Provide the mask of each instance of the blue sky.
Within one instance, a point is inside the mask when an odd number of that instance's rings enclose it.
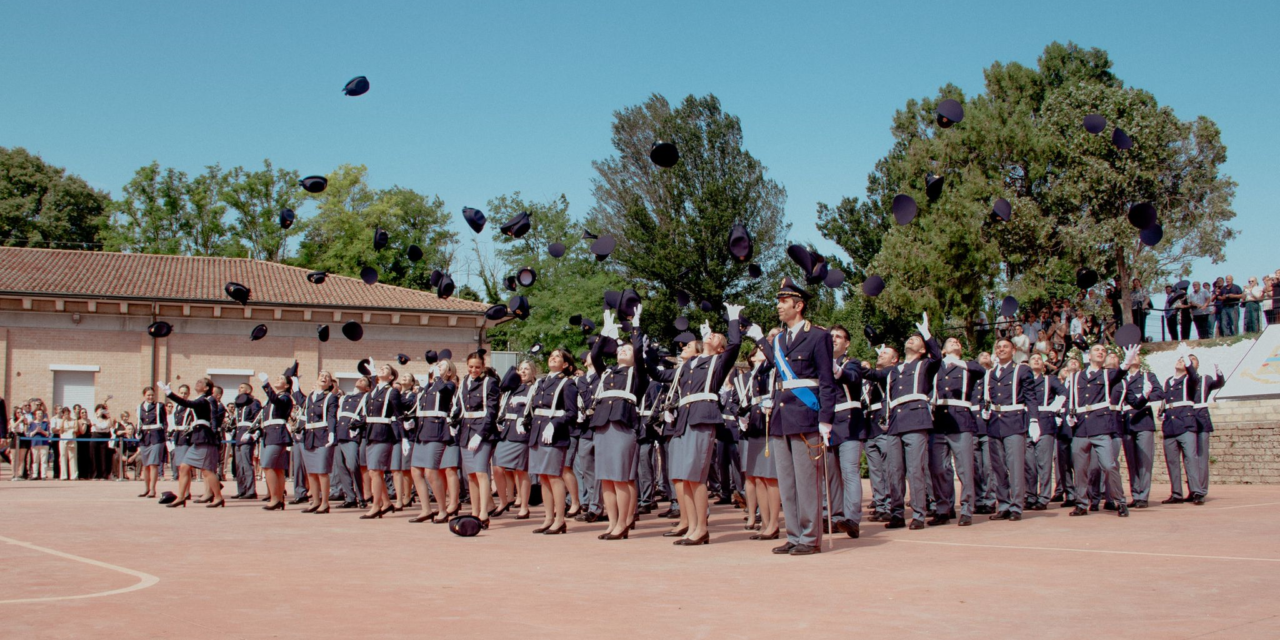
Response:
[[[566,194],[577,217],[590,208],[591,161],[609,156],[612,112],[661,92],[674,102],[686,95],[713,93],[743,121],[746,145],[787,189],[792,240],[823,242],[813,227],[815,204],[864,193],[866,175],[889,146],[889,118],[908,98],[930,95],[950,81],[972,95],[982,90],[982,69],[997,60],[1032,64],[1049,41],[1069,41],[1108,50],[1125,84],[1149,90],[1185,120],[1203,114],[1219,122],[1230,153],[1225,171],[1239,182],[1235,206],[1240,237],[1227,247],[1228,265],[1196,264],[1197,280],[1232,271],[1240,279],[1280,267],[1270,234],[1280,182],[1275,177],[1277,79],[1279,5],[1274,2],[964,2],[861,3],[843,2],[483,2],[341,3],[5,2],[0,3],[0,66],[6,87],[0,99],[0,146],[21,146],[115,194],[139,167],[154,160],[195,174],[206,164],[258,167],[264,158],[306,174],[327,172],[342,163],[366,164],[374,187],[400,185],[443,197],[467,245],[473,236],[461,221],[460,209],[515,190],[537,200]],[[361,98],[344,98],[339,89],[356,74],[369,76],[373,89]]]

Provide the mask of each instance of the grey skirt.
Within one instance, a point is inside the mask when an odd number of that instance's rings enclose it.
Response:
[[[494,448],[493,465],[505,469],[519,471],[527,471],[529,464],[529,444],[518,442],[500,441]]]
[[[411,467],[434,470],[442,469],[441,465],[448,445],[443,442],[430,442],[424,443],[420,442],[414,444],[412,452],[411,463]]]
[[[164,443],[143,446],[141,450],[141,459],[144,466],[159,466],[164,464],[166,457],[167,449]]]
[[[671,480],[677,480],[701,483],[706,483],[713,458],[715,439],[715,425],[687,425],[683,434],[671,440],[669,449],[671,461],[670,474]]]
[[[198,444],[189,446],[181,463],[190,467],[208,471],[216,471],[217,469],[219,458],[218,446],[213,444]]]
[[[474,452],[464,447],[460,448],[462,467],[463,473],[466,475],[478,473],[490,474],[491,470],[490,465],[490,460],[494,447],[494,443],[486,441],[481,441]]]
[[[288,470],[290,459],[288,449],[283,445],[269,445],[264,445],[261,455],[260,466],[264,469]]]
[[[777,479],[776,467],[772,456],[776,453],[771,451],[769,457],[765,456],[767,440],[764,436],[747,439],[743,454],[744,460],[743,468],[746,476],[768,479]]]
[[[385,471],[391,468],[392,454],[393,449],[398,452],[400,448],[400,443],[371,442],[367,444],[366,453],[366,468],[375,471]]]
[[[302,454],[304,466],[308,474],[323,475],[331,474],[334,458],[334,447],[324,446],[309,448],[304,445],[298,445],[302,447]]]
[[[639,447],[634,430],[620,422],[609,422],[606,427],[595,429],[594,435],[595,459],[595,476],[597,481],[624,482],[633,482],[637,480]]]
[[[358,466],[367,468],[367,460],[368,442],[362,439],[359,443],[357,457],[357,462]]]
[[[563,465],[565,469],[571,470],[573,463],[576,458],[579,447],[579,437],[571,437],[569,446],[565,451],[565,455]],[[531,436],[531,443],[533,439]],[[539,447],[541,445],[539,440]]]
[[[446,447],[440,464],[442,469],[455,469],[461,466],[461,458],[459,445],[451,444]]]
[[[189,445],[176,445],[170,455],[170,462],[175,468],[184,463],[184,459],[187,451],[191,448]]]
[[[413,442],[410,445],[410,450],[408,455],[404,454],[400,443],[395,443],[392,450],[389,469],[393,471],[406,471],[410,469],[413,452],[415,447]]]
[[[530,474],[544,475],[557,477],[561,476],[566,464],[568,448],[560,448],[549,445],[544,445],[539,441],[530,443],[528,454],[528,470]]]

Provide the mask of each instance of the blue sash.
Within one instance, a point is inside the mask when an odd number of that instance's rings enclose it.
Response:
[[[780,341],[784,331],[775,336],[773,346],[775,353],[775,365],[784,381],[796,379],[797,377],[786,359],[786,355],[782,350]],[[809,387],[798,387],[790,390],[794,396],[812,410],[819,411],[819,401],[813,389]]]

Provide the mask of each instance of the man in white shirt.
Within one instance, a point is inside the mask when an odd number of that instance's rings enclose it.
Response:
[[[1207,287],[1202,287],[1200,282],[1192,282],[1192,289],[1187,295],[1187,301],[1192,307],[1192,315],[1198,339],[1206,339],[1211,337],[1211,329],[1209,325],[1209,320],[1212,309],[1210,303],[1211,293]]]

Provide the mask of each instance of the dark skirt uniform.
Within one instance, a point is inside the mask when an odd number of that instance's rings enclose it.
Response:
[[[639,439],[643,432],[644,426],[637,409],[638,400],[648,385],[648,378],[643,366],[605,366],[607,337],[599,336],[592,348],[592,362],[604,370],[591,396],[593,403],[589,412],[589,425],[594,434],[595,460],[595,477],[598,481],[633,482],[638,480]],[[643,357],[639,331],[633,334],[632,345],[637,358]]]
[[[379,382],[373,391],[369,392],[364,420],[367,428],[367,469],[374,471],[385,471],[391,468],[392,450],[399,447],[399,443],[406,434],[398,417],[403,409],[400,392],[391,385]]]
[[[140,404],[137,410],[139,435],[138,435],[142,461],[144,466],[159,466],[164,463],[167,451],[166,442],[166,426],[168,418],[167,413],[163,405],[153,402],[149,403],[145,402]]]
[[[1163,397],[1163,389],[1158,379],[1150,371],[1125,376],[1122,384],[1123,394],[1122,412],[1124,427],[1121,438],[1130,484],[1130,492],[1135,505],[1146,506],[1149,497],[1154,461],[1154,433],[1156,426],[1152,403],[1158,403]]]
[[[173,471],[173,478],[177,479],[178,468],[190,446],[189,432],[190,422],[193,418],[189,409],[181,405],[176,405],[173,414],[173,427],[170,431],[169,436],[174,448],[170,452],[169,458]]]
[[[529,473],[550,476],[559,476],[564,468],[571,438],[570,429],[578,421],[578,402],[577,387],[570,378],[561,373],[546,375],[536,383],[532,398],[526,408],[529,438]],[[550,443],[544,443],[544,433],[550,427]]]
[[[294,399],[301,409],[304,426],[301,445],[304,466],[308,474],[329,475],[332,471],[334,449],[332,445],[336,443],[336,430],[339,401],[337,396],[325,391],[314,391],[304,396],[301,392],[294,390]]]
[[[744,463],[744,472],[749,477],[769,479],[778,479],[773,459],[766,454],[769,418],[767,413],[772,407],[772,396],[774,392],[775,375],[770,364],[764,363],[754,369],[751,374],[748,419],[748,426],[743,438],[745,442]]]
[[[503,380],[500,388],[504,394],[500,405],[502,409],[499,421],[499,440],[494,449],[493,464],[501,468],[516,471],[527,471],[529,456],[529,439],[531,435],[527,432],[521,433],[517,426],[522,418],[533,391],[533,386],[521,382],[512,370]]]
[[[400,425],[400,444],[391,450],[390,471],[408,471],[412,465],[412,460],[415,449],[416,414],[415,410],[418,394],[411,391],[401,391],[400,396],[401,405],[404,409],[396,411],[395,424]]]
[[[187,400],[172,393],[168,394],[169,399],[179,406],[184,407],[190,410],[187,422],[188,430],[185,436],[190,445],[181,462],[191,467],[207,471],[216,471],[218,463],[218,444],[220,439],[213,426],[214,415],[216,400],[208,392],[193,400]]]
[[[1163,446],[1171,488],[1171,497],[1165,502],[1174,503],[1183,502],[1188,495],[1194,497],[1202,481],[1200,476],[1201,470],[1196,458],[1198,446],[1197,434],[1196,398],[1200,387],[1204,382],[1194,367],[1188,364],[1184,376],[1169,377],[1163,388],[1162,425]],[[1185,464],[1187,478],[1187,494],[1182,491],[1182,473]]]
[[[290,394],[276,394],[270,383],[264,383],[263,387],[268,400],[261,423],[261,436],[263,447],[259,463],[263,469],[288,470],[290,461],[289,456],[289,448],[292,444],[292,437],[288,430],[287,421],[293,409],[294,403]]]
[[[416,427],[413,432],[412,467],[434,470],[445,468],[455,468],[457,464],[445,465],[444,460],[447,448],[456,443],[450,433],[447,408],[453,407],[457,384],[437,378],[418,394],[416,398],[414,416]]]
[[[501,398],[497,380],[487,375],[476,379],[467,376],[463,376],[453,409],[460,423],[457,441],[460,449],[463,474],[484,473],[488,475],[493,447],[499,436],[497,425],[499,405]],[[471,441],[478,436],[479,441],[474,451],[471,450]]]

